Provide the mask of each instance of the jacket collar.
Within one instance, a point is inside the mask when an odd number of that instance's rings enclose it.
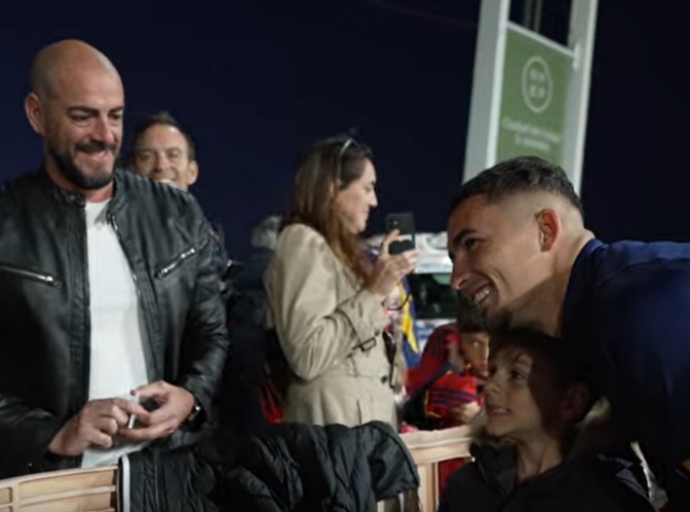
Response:
[[[470,452],[475,461],[483,478],[491,485],[498,488],[506,498],[511,495],[515,487],[517,479],[517,462],[514,447],[510,446],[495,447],[489,444],[482,444],[476,443],[471,445]]]
[[[35,173],[35,176],[40,188],[50,196],[55,199],[64,204],[77,207],[84,207],[86,201],[84,195],[79,193],[66,190],[54,183],[47,173],[44,163]],[[113,179],[114,183],[113,190],[113,194],[108,208],[109,212],[114,212],[124,203],[126,190],[124,184],[124,171],[116,168],[113,172]]]
[[[591,290],[594,280],[596,263],[593,255],[598,249],[604,245],[599,239],[591,239],[583,247],[573,263],[562,309],[562,323],[561,328],[563,333],[569,332],[579,318],[586,318],[586,316],[581,316],[583,312],[589,305],[587,298],[588,291]]]
[[[560,485],[571,485],[578,481],[597,479],[601,482],[618,482],[634,493],[646,499],[644,488],[644,475],[635,470],[635,464],[627,457],[632,456],[618,446],[611,446],[606,449],[569,456],[558,465],[534,478],[520,484],[521,489],[529,489],[529,492],[551,492]],[[500,491],[506,500],[517,488],[517,462],[515,448],[511,446],[498,447],[487,444],[474,443],[469,450],[480,471],[482,477],[487,483]]]

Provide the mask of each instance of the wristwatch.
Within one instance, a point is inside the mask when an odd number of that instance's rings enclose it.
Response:
[[[189,415],[187,417],[184,422],[184,426],[189,427],[193,427],[197,425],[203,413],[203,409],[196,398],[194,400],[194,404]]]

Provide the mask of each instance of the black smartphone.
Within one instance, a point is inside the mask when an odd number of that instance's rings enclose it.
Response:
[[[386,234],[394,230],[399,230],[399,240],[393,241],[389,246],[389,254],[399,254],[415,248],[415,226],[414,213],[410,212],[405,212],[401,213],[392,213],[386,216]]]
[[[160,407],[160,406],[155,400],[151,399],[147,399],[140,403],[143,408],[149,412],[152,412]],[[128,421],[127,428],[131,429],[134,428],[139,428],[140,426],[135,415],[131,414],[128,417]]]

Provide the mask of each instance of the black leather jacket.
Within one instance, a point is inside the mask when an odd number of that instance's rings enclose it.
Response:
[[[84,197],[57,188],[42,169],[0,187],[0,478],[35,472],[78,466],[81,458],[65,459],[47,453],[47,446],[66,421],[79,411],[88,399],[89,381],[90,314]],[[116,232],[132,270],[144,320],[144,351],[150,383],[160,378],[189,390],[206,411],[210,410],[213,393],[222,370],[228,345],[224,309],[213,264],[208,228],[200,208],[189,194],[122,171],[115,171],[115,190],[106,214]]]

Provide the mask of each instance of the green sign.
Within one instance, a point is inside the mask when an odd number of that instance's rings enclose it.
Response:
[[[563,133],[565,117],[568,79],[570,71],[572,57],[556,48],[554,43],[549,44],[542,42],[537,38],[509,26],[506,37],[506,46],[497,149],[497,161],[520,155],[534,155],[542,157],[555,164],[563,165]]]

